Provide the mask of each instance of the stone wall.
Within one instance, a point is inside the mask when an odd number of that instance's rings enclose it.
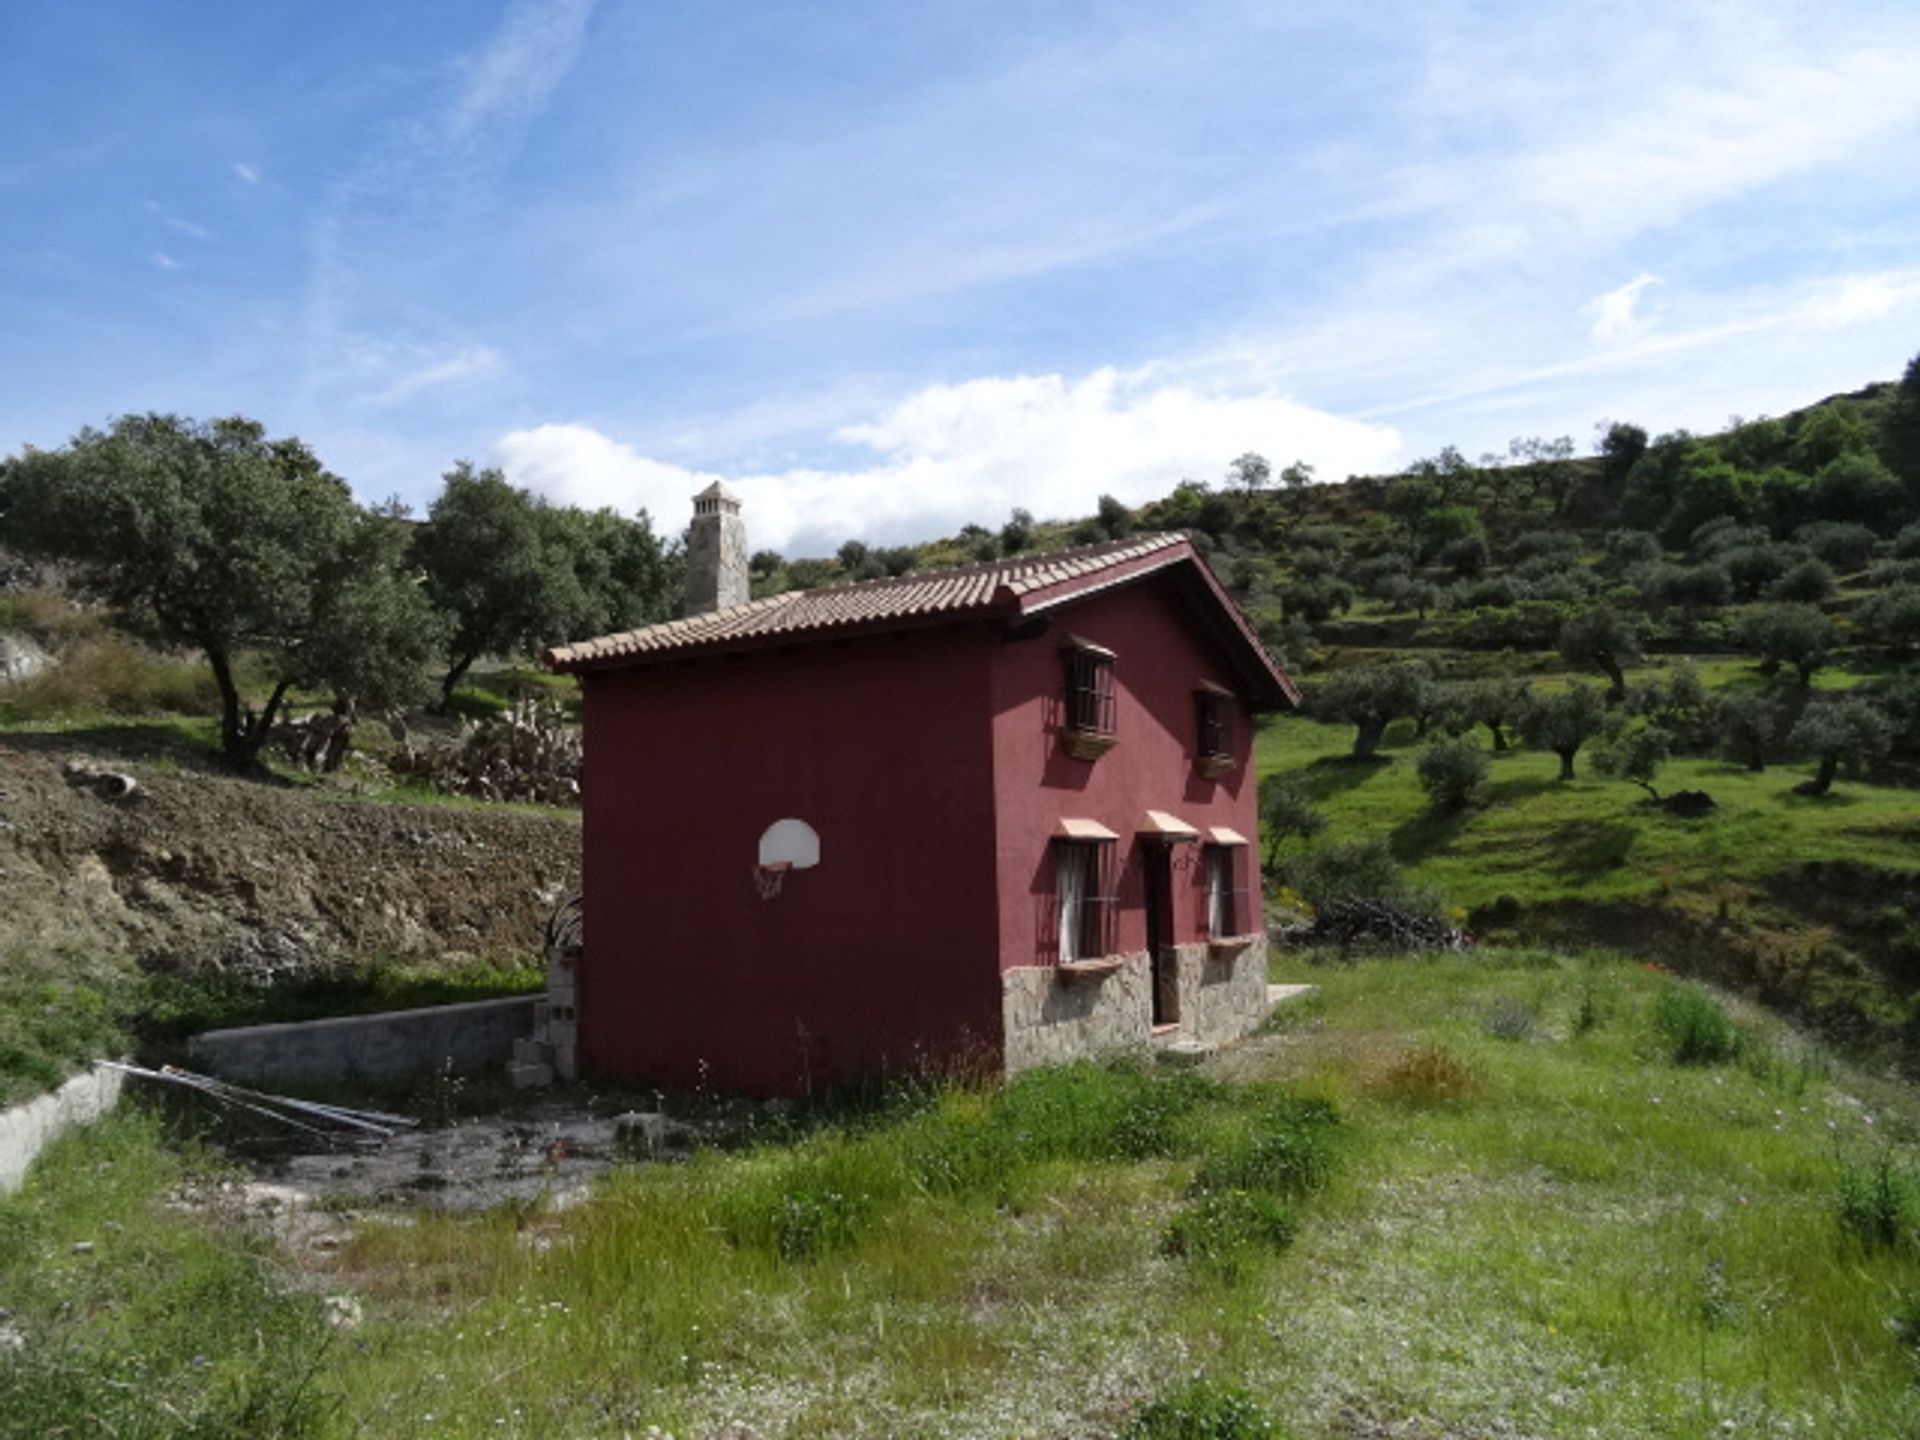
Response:
[[[531,1036],[541,996],[531,996],[206,1032],[191,1041],[190,1054],[197,1065],[220,1077],[243,1083],[306,1083],[344,1079],[391,1080],[424,1074],[445,1066],[461,1072],[506,1065],[513,1057],[515,1041]]]
[[[1255,936],[1245,945],[1231,948],[1202,944],[1181,947],[1180,992],[1181,1030],[1184,1035],[1209,1045],[1224,1045],[1244,1037],[1262,1025],[1269,1011],[1267,977],[1268,961],[1266,937]]]
[[[1241,947],[1217,948],[1204,943],[1177,946],[1180,1020],[1177,1030],[1155,1036],[1152,1025],[1152,979],[1146,951],[1124,955],[1118,968],[1105,974],[1076,974],[1051,966],[1019,967],[1003,972],[1004,1069],[1010,1074],[1037,1065],[1059,1063],[1178,1039],[1219,1046],[1244,1037],[1262,1024],[1268,1012],[1266,939],[1260,935]]]

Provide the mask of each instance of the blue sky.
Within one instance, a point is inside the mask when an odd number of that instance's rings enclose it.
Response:
[[[1476,455],[1532,433],[1588,439],[1600,417],[1702,429],[1895,375],[1920,346],[1920,18],[1911,4],[1509,4],[755,3],[751,0],[493,0],[425,6],[8,2],[0,20],[0,451],[51,445],[121,412],[244,413],[305,439],[366,498],[428,503],[452,460],[492,463],[557,499],[638,509],[677,529],[690,493],[718,474],[745,493],[753,543],[818,553],[848,538],[919,539],[1023,505],[1044,516],[1085,513],[1103,491],[1137,503],[1252,449],[1335,476],[1394,468],[1451,442]]]

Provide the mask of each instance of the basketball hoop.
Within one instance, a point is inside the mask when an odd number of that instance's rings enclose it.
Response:
[[[792,868],[790,862],[778,861],[764,864],[756,864],[753,868],[755,882],[759,897],[763,900],[770,900],[779,894],[785,874]]]

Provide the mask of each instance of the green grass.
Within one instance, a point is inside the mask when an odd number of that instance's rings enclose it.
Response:
[[[205,1156],[164,1146],[157,1122],[130,1107],[49,1150],[23,1193],[0,1201],[0,1289],[10,1343],[0,1344],[0,1437],[113,1436],[139,1440],[263,1440],[312,1434],[331,1417],[325,1370],[334,1358],[333,1334],[323,1320],[319,1297],[288,1287],[261,1236],[214,1228],[163,1200],[181,1182],[218,1178]]]
[[[1685,892],[1704,899],[1725,884],[1753,885],[1806,859],[1854,861],[1906,871],[1920,867],[1912,793],[1844,780],[1823,800],[1796,795],[1792,787],[1810,773],[1810,766],[1776,766],[1756,775],[1725,760],[1682,757],[1665,764],[1656,783],[1662,793],[1699,788],[1713,795],[1717,809],[1705,819],[1685,820],[1643,806],[1636,786],[1595,777],[1584,749],[1573,782],[1559,782],[1556,756],[1517,749],[1491,755],[1487,803],[1441,816],[1429,810],[1412,762],[1420,744],[1405,721],[1390,728],[1380,764],[1349,763],[1352,728],[1290,717],[1268,724],[1257,738],[1258,771],[1301,770],[1331,823],[1329,832],[1346,841],[1385,838],[1413,880],[1467,909],[1509,894],[1524,902],[1565,899],[1665,901]]]
[[[300,1411],[308,1434],[407,1436],[744,1433],[796,1437],[1258,1434],[1153,1426],[1271,1420],[1301,1440],[1370,1434],[1480,1434],[1493,1416],[1519,1434],[1675,1438],[1717,1433],[1882,1437],[1920,1428],[1920,1393],[1902,1317],[1920,1315],[1913,1174],[1920,1106],[1908,1089],[1852,1074],[1737,1002],[1715,1002],[1744,1038],[1734,1059],[1678,1065],[1659,1015],[1681,982],[1623,958],[1495,952],[1295,968],[1321,988],[1268,1035],[1219,1058],[1205,1075],[1086,1066],[1024,1077],[1005,1093],[953,1088],[911,1098],[793,1141],[616,1171],[576,1207],[513,1206],[479,1217],[416,1215],[369,1219],[296,1288],[352,1292],[367,1323],[326,1348]],[[22,1330],[53,1321],[70,1238],[105,1237],[102,1216],[182,1232],[138,1258],[87,1311],[98,1338],[81,1371],[122,1376],[150,1293],[178,1295],[205,1222],[157,1203],[174,1181],[163,1149],[80,1220],[61,1209],[104,1161],[96,1140],[56,1155],[21,1199],[0,1205],[0,1236],[30,1209],[50,1239],[8,1250]],[[237,1334],[231,1303],[269,1338],[242,1359],[215,1347],[241,1389],[301,1370],[256,1308],[286,1291],[267,1256],[222,1234],[256,1277],[213,1303],[209,1334]],[[1266,1164],[1259,1141],[1288,1127],[1337,1136],[1326,1167]],[[1407,1080],[1409,1058],[1439,1054],[1474,1082],[1436,1096]],[[1524,1007],[1534,1023],[1507,1039],[1488,1027],[1501,1006]]]

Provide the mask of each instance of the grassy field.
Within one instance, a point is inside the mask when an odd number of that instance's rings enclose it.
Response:
[[[1067,1436],[1256,1434],[1252,1428],[1139,1428],[1143,1406],[1203,1375],[1294,1436],[1887,1436],[1920,1428],[1920,1194],[1912,1167],[1920,1110],[1909,1091],[1848,1072],[1759,1014],[1728,1010],[1646,964],[1611,956],[1490,952],[1298,968],[1321,989],[1256,1040],[1194,1072],[1081,1068],[1030,1075],[1003,1092],[940,1090],[827,1124],[797,1139],[618,1171],[580,1204],[508,1208],[479,1217],[363,1216],[348,1243],[292,1264],[173,1200],[193,1167],[135,1113],[62,1145],[22,1195],[0,1203],[0,1269],[17,1346],[0,1348],[0,1435],[55,1434],[52,1417],[96,1416],[93,1432],[136,1435],[513,1436]],[[324,1295],[350,1295],[364,1323],[333,1330],[321,1320]]]
[[[1488,755],[1492,766],[1486,803],[1455,814],[1434,814],[1418,784],[1413,761],[1421,742],[1407,721],[1390,728],[1380,763],[1349,762],[1353,727],[1288,717],[1266,726],[1258,740],[1259,771],[1302,770],[1333,831],[1345,840],[1385,838],[1414,877],[1460,908],[1482,905],[1505,893],[1527,902],[1561,898],[1671,900],[1677,896],[1716,897],[1724,886],[1758,888],[1767,876],[1807,859],[1848,860],[1903,869],[1920,868],[1920,811],[1911,792],[1843,781],[1825,798],[1797,796],[1792,787],[1811,773],[1808,766],[1777,766],[1756,774],[1727,761],[1686,757],[1667,762],[1656,783],[1662,793],[1697,788],[1711,793],[1717,808],[1703,819],[1683,820],[1643,804],[1645,793],[1629,783],[1597,777],[1584,751],[1573,782],[1559,782],[1557,756],[1516,748]]]

